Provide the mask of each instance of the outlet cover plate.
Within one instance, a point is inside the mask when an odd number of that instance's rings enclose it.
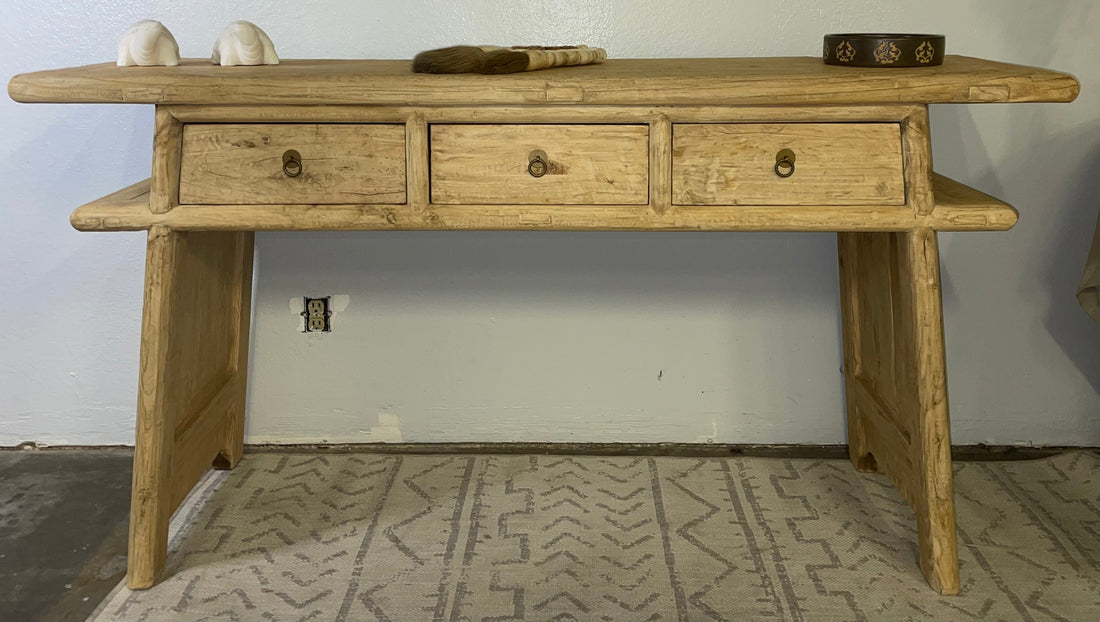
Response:
[[[331,309],[330,307],[331,297],[311,297],[305,296],[303,299],[303,308],[302,315],[305,319],[304,326],[304,332],[331,332]]]

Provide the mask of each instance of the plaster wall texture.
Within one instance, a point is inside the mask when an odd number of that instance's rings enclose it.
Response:
[[[774,443],[845,443],[835,237],[827,234],[431,233],[271,233],[259,235],[247,442],[494,441],[652,441]],[[186,57],[207,56],[218,31],[231,20],[250,19],[267,30],[283,58],[409,58],[418,51],[462,42],[583,43],[605,47],[611,57],[818,55],[822,34],[844,30],[946,33],[949,52],[1070,71],[1082,81],[1081,95],[1074,104],[939,106],[932,109],[936,169],[1017,205],[1022,221],[1012,232],[941,234],[943,288],[953,440],[958,443],[1100,445],[1100,330],[1077,308],[1073,297],[1100,200],[1100,3],[1005,0],[884,3],[871,0],[751,2],[625,0],[534,3],[426,0],[362,2],[6,0],[0,27],[0,75],[112,60],[119,35],[137,19],[156,18],[172,29]],[[0,100],[0,327],[0,444],[129,444],[133,438],[144,247],[142,233],[78,234],[66,224],[71,208],[149,175],[152,108],[139,106],[21,105]],[[330,335],[300,334],[294,298],[304,295],[347,295]]]

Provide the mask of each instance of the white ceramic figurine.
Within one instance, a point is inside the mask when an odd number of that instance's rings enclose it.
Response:
[[[213,63],[224,66],[247,65],[271,65],[278,64],[279,60],[271,40],[263,30],[250,22],[241,20],[231,23],[221,31],[215,43],[211,59]]]
[[[132,25],[125,32],[118,45],[117,66],[174,66],[180,64],[179,47],[174,37],[160,22],[153,20],[143,20]]]

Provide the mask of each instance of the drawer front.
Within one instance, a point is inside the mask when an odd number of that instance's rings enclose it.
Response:
[[[433,124],[430,129],[431,151],[431,200],[437,204],[646,204],[648,200],[648,125],[461,125]],[[545,164],[531,163],[538,156]]]
[[[905,203],[905,193],[900,126],[892,123],[790,123],[786,124],[675,124],[673,130],[673,203],[680,205],[901,205]],[[791,174],[783,178],[776,172],[777,154],[786,148],[794,154],[793,171],[782,165],[778,172]]]
[[[405,134],[404,125],[380,124],[190,124],[184,126],[180,178],[180,204],[400,204],[406,202]],[[292,149],[300,155],[300,171],[292,163],[284,171],[284,155]]]

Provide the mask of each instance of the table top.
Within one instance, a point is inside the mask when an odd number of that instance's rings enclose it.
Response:
[[[9,83],[8,94],[18,102],[184,104],[211,105],[233,104],[480,105],[539,104],[631,105],[912,104],[999,102],[1071,102],[1080,88],[1076,78],[1065,73],[962,56],[947,56],[942,66],[917,68],[852,68],[826,65],[817,57],[666,59],[618,59],[599,64],[503,75],[433,75],[412,73],[408,60],[285,60],[275,66],[223,67],[212,65],[208,59],[186,59],[177,67],[119,67],[109,63],[15,75]]]

